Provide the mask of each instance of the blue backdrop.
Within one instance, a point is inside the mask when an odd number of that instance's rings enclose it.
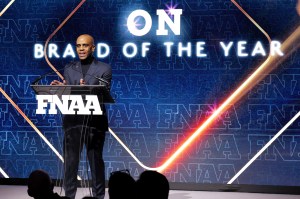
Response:
[[[68,43],[75,50],[75,41],[78,35],[85,33],[93,35],[96,43],[106,43],[110,49],[109,55],[98,60],[111,64],[113,71],[111,94],[116,100],[115,104],[107,105],[110,127],[140,160],[149,167],[160,166],[212,113],[233,91],[247,77],[267,58],[269,47],[267,39],[231,1],[203,0],[161,1],[157,0],[145,1],[126,0],[122,1],[87,0],[68,22],[60,29],[50,42],[57,45],[57,55],[49,59],[57,69],[63,68],[65,64],[76,59],[71,56],[71,51],[66,51]],[[192,143],[189,148],[165,170],[165,174],[171,182],[203,183],[227,183],[300,109],[299,103],[300,95],[300,56],[298,50],[265,77],[241,99],[235,103]],[[75,0],[34,0],[30,1],[18,0],[0,17],[0,86],[18,105],[58,151],[62,152],[63,134],[61,123],[61,115],[35,115],[37,105],[34,93],[29,84],[40,75],[51,71],[44,58],[37,58],[35,44],[43,45],[50,35],[77,5],[81,1]],[[0,100],[0,167],[12,178],[27,178],[32,170],[41,168],[49,172],[52,178],[62,178],[62,163],[33,129],[6,99],[2,94]],[[234,183],[245,184],[300,186],[300,124],[298,120],[287,129]],[[296,0],[243,0],[238,2],[274,40],[281,42],[299,25],[299,17],[296,12]],[[128,168],[136,179],[143,169],[108,132],[104,152],[107,177],[111,171]],[[180,35],[176,35],[166,26],[169,31],[168,36],[157,35],[158,23],[157,9],[166,9],[171,5],[182,10],[180,25]],[[129,14],[138,9],[146,10],[152,18],[152,27],[146,35],[136,36],[129,32],[126,24]],[[127,42],[133,42],[137,48],[137,54],[131,58],[125,56],[122,49]],[[252,49],[259,40],[266,51],[266,57],[259,54],[251,56]],[[225,56],[220,45],[221,40],[225,43],[234,42],[229,55]],[[247,41],[244,52],[249,56],[237,56],[238,41]],[[80,166],[79,175],[86,179],[87,162],[83,156]],[[207,57],[197,57],[196,42],[205,42],[203,53]],[[178,51],[179,45],[188,46],[190,41],[192,55],[183,50],[181,56]],[[142,42],[150,42],[146,56],[142,56]],[[57,76],[52,74],[42,79],[41,84],[47,84]],[[173,42],[169,57],[164,42]],[[140,17],[137,23],[141,29],[146,21]],[[4,8],[9,0],[0,1],[0,9]],[[128,52],[132,53],[131,47]]]

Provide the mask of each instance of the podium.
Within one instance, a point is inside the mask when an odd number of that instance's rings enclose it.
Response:
[[[115,101],[110,94],[110,93],[106,86],[102,85],[30,85],[37,95],[55,95],[59,96],[60,99],[62,95],[97,95],[100,102],[101,103],[115,103]]]
[[[114,99],[111,97],[109,89],[103,85],[31,85],[31,87],[37,95],[36,97],[49,97],[53,99],[40,101],[42,105],[39,108],[39,102],[38,105],[37,114],[47,114],[57,114],[58,112],[56,106],[64,116],[62,125],[64,132],[64,139],[63,144],[64,157],[63,161],[65,166],[64,175],[65,191],[72,195],[72,187],[76,186],[77,180],[72,177],[78,173],[73,171],[79,164],[81,159],[80,158],[83,147],[85,145],[88,159],[91,171],[90,172],[93,178],[102,179],[101,173],[104,172],[104,165],[99,163],[103,161],[102,154],[105,137],[105,132],[108,131],[108,120],[105,107],[105,103],[115,103]],[[105,183],[104,181],[98,184],[104,187]],[[89,158],[91,153],[93,154],[93,159]],[[88,97],[96,99],[89,101]],[[54,104],[48,105],[49,100]],[[86,171],[89,176],[89,170]],[[69,99],[63,100],[66,98],[71,98]]]

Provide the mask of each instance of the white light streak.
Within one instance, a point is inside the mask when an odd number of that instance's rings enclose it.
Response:
[[[0,17],[4,14],[9,7],[13,4],[15,0],[11,0],[4,8],[0,13]]]
[[[0,172],[5,178],[9,178],[9,177],[0,166]]]
[[[277,138],[295,121],[300,115],[300,111],[282,128],[264,147],[246,164],[230,181],[226,184],[232,184],[232,182],[236,180],[239,176],[241,174],[259,157]]]

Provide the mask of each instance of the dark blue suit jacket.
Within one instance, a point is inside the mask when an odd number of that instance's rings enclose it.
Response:
[[[94,60],[90,66],[84,78],[83,75],[80,61],[70,63],[65,66],[64,75],[65,80],[67,85],[80,85],[80,79],[84,79],[86,85],[98,85],[99,81],[96,77],[102,78],[108,82],[108,90],[110,87],[112,76],[112,71],[110,65],[96,60]],[[108,131],[108,121],[105,106],[101,105],[102,110],[104,115],[65,115],[63,121],[63,125],[65,132],[70,128],[77,126],[86,126],[96,128],[101,131]]]

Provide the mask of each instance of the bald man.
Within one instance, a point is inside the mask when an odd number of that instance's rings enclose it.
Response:
[[[102,103],[101,108],[104,115],[64,115],[63,121],[64,135],[64,156],[65,160],[64,175],[64,182],[65,194],[72,199],[75,199],[77,188],[77,175],[80,158],[80,154],[84,144],[87,150],[87,155],[90,167],[92,179],[92,186],[93,196],[99,199],[103,199],[105,194],[105,171],[102,153],[105,139],[105,133],[108,129],[108,123],[105,106]],[[112,77],[111,67],[107,64],[98,61],[94,58],[93,53],[95,49],[94,41],[93,37],[87,34],[83,34],[78,37],[76,43],[76,50],[80,61],[66,65],[64,72],[64,81],[62,82],[55,80],[50,85],[99,85],[99,80],[95,77],[99,77],[107,81],[107,86],[109,90]]]

